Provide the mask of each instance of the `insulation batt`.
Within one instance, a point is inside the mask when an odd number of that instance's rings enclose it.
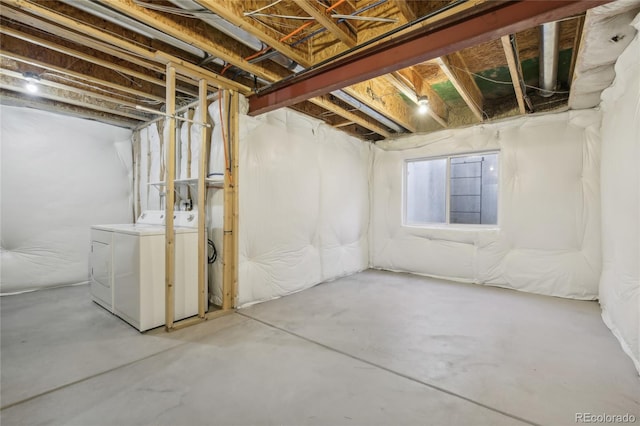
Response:
[[[506,287],[533,293],[587,300],[597,299],[601,267],[599,170],[600,152],[600,111],[588,110],[547,115],[523,117],[496,123],[409,137],[377,144],[373,154],[370,264],[376,268],[409,272],[461,281]],[[498,226],[404,226],[403,221],[403,173],[405,160],[475,152],[489,150],[499,150],[499,189]]]
[[[2,293],[18,292],[47,287],[88,282],[89,226],[98,223],[125,223],[133,221],[132,187],[133,177],[131,141],[131,131],[106,124],[25,108],[0,106],[1,119],[1,188],[2,200],[0,208],[2,244],[0,286]]]
[[[368,268],[368,243],[369,193],[368,189],[369,145],[320,122],[293,111],[283,109],[254,118],[243,115],[240,120],[240,215],[242,222],[240,229],[239,306],[271,299],[308,288],[319,283]]]
[[[640,156],[640,64],[639,59],[640,41],[637,32],[631,43],[619,58],[615,66],[616,78],[612,86],[603,93],[601,106],[603,111],[601,180],[602,200],[603,269],[600,283],[600,301],[603,311],[603,318],[634,362],[637,369],[640,373],[640,174],[639,170]],[[640,13],[631,24],[640,31]]]

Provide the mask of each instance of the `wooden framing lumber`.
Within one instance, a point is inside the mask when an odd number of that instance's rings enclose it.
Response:
[[[308,55],[279,41],[281,37],[276,31],[271,28],[243,15],[243,3],[235,0],[196,0],[200,5],[259,39],[264,43],[305,67],[311,66],[311,62]]]
[[[236,144],[233,139],[238,137],[233,135],[236,133],[233,128],[233,119],[230,115],[233,110],[233,100],[232,95],[228,90],[224,90],[219,99],[223,106],[223,119],[221,124],[222,128],[223,142],[227,147],[226,154],[227,158],[225,163],[226,167],[224,177],[224,206],[223,229],[223,281],[222,310],[234,308],[235,298],[234,292],[236,279],[234,279],[236,256],[236,252],[234,222],[235,197],[236,193],[235,188],[236,171],[233,163],[236,159],[237,153],[234,149]],[[225,107],[228,105],[232,105],[231,109]],[[231,122],[231,128],[226,124]]]
[[[416,132],[415,114],[401,98],[397,94],[396,89],[383,78],[375,78],[370,80],[352,85],[343,89],[349,95],[368,105],[375,110],[411,132]]]
[[[583,31],[585,20],[585,16],[579,16],[577,21],[575,37],[573,46],[572,50],[572,54],[570,66],[567,80],[570,88],[573,83],[573,79],[576,65],[578,57],[581,47],[583,39]]]
[[[111,111],[102,111],[86,106],[86,104],[76,105],[41,96],[34,97],[25,95],[19,90],[0,88],[0,104],[14,106],[32,108],[78,118],[87,119],[98,121],[115,126],[128,128],[134,130],[139,126],[143,118],[134,119],[113,114]],[[4,86],[8,77],[4,75],[0,75],[0,86]],[[10,87],[16,87],[16,85],[9,84]]]
[[[413,80],[409,83],[400,73],[396,72],[385,76],[389,83],[417,105],[418,101],[418,96],[427,96],[429,100],[429,105],[428,114],[443,127],[447,127],[447,123],[446,119],[448,115],[448,109],[446,105],[439,95],[434,91],[420,78]],[[412,91],[409,85],[413,85],[416,89]]]
[[[106,87],[115,91],[127,93],[136,97],[160,102],[165,101],[163,97],[158,96],[129,87],[120,85],[88,75],[84,74],[60,67],[47,64],[47,63],[33,59],[20,55],[0,49],[0,56],[16,61],[34,66],[61,74],[67,75],[75,79]],[[121,94],[104,90],[105,93],[112,93],[115,97]],[[77,84],[83,84],[82,81]]]
[[[43,47],[49,50],[53,51],[103,67],[159,86],[164,87],[164,80],[152,76],[148,74],[115,63],[111,60],[101,58],[64,46],[55,43],[5,26],[0,26],[0,33],[22,40],[31,44]],[[198,92],[179,87],[175,87],[177,91],[192,96],[196,96]]]
[[[146,115],[136,114],[134,110],[135,104],[108,96],[49,81],[41,80],[38,84],[40,89],[37,96],[56,101],[92,109],[103,112],[142,121],[149,119]],[[24,79],[21,73],[9,70],[5,68],[0,68],[0,87],[27,95],[32,96],[24,86]],[[129,107],[130,112],[122,108],[123,105]]]
[[[197,194],[198,192],[198,317],[204,318],[208,302],[206,299],[206,291],[208,258],[207,254],[208,246],[208,238],[206,226],[206,181],[208,166],[208,161],[210,146],[210,133],[207,127],[201,125],[200,155],[198,173]],[[201,79],[199,83],[199,118],[200,123],[207,123],[208,119],[208,104],[207,100],[208,84],[206,79]]]
[[[437,62],[442,70],[447,76],[467,105],[479,121],[484,121],[483,109],[484,98],[476,83],[470,73],[467,66],[459,52],[438,58]]]
[[[355,123],[376,133],[386,138],[390,138],[392,134],[379,124],[363,118],[355,113],[348,111],[333,103],[332,103],[326,95],[309,99],[310,102],[343,117],[349,121]]]
[[[351,48],[357,44],[357,40],[356,35],[349,32],[346,26],[342,26],[326,12],[324,7],[315,0],[293,0],[297,5],[315,19],[318,23],[324,27],[346,45]]]
[[[514,51],[514,47],[511,43],[511,36],[509,35],[501,37],[502,45],[504,50],[514,89],[520,114],[526,114],[526,109],[523,90],[522,89],[521,78],[516,60],[516,56]]]
[[[183,25],[174,19],[178,18],[171,19],[162,14],[138,5],[132,0],[99,0],[107,6],[155,28],[173,37],[186,42],[198,48],[211,55],[219,58],[226,62],[236,66],[261,78],[272,80],[278,80],[288,74],[284,70],[280,73],[259,64],[252,64],[246,60],[241,52],[248,53],[248,49],[237,41],[209,27],[204,27],[205,31],[192,26]]]
[[[173,329],[175,306],[175,238],[174,221],[175,187],[174,183],[175,179],[176,157],[176,120],[173,118],[168,118],[168,140],[166,144],[165,157],[166,172],[165,179],[165,298],[165,329],[169,330]],[[165,113],[170,116],[174,116],[176,111],[175,96],[176,70],[171,64],[167,64],[166,75],[166,108]]]

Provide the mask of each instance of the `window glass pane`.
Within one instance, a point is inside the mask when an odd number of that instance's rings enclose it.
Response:
[[[469,224],[497,224],[498,155],[494,153],[451,158],[450,185],[450,223]]]
[[[447,159],[433,159],[435,160],[413,161],[407,163],[406,214],[406,222],[412,224],[441,223],[446,223],[446,175]]]

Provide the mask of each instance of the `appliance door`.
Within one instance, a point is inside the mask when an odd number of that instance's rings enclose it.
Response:
[[[113,313],[113,286],[112,263],[112,233],[110,232],[92,229],[91,235],[90,270],[91,292],[94,300],[101,305]]]

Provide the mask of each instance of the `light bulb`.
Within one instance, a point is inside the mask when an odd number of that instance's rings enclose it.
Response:
[[[425,96],[422,96],[418,97],[418,113],[422,115],[426,114],[428,111],[428,98]]]
[[[27,91],[31,93],[35,93],[38,92],[38,87],[35,83],[31,82],[28,82],[25,87]]]

